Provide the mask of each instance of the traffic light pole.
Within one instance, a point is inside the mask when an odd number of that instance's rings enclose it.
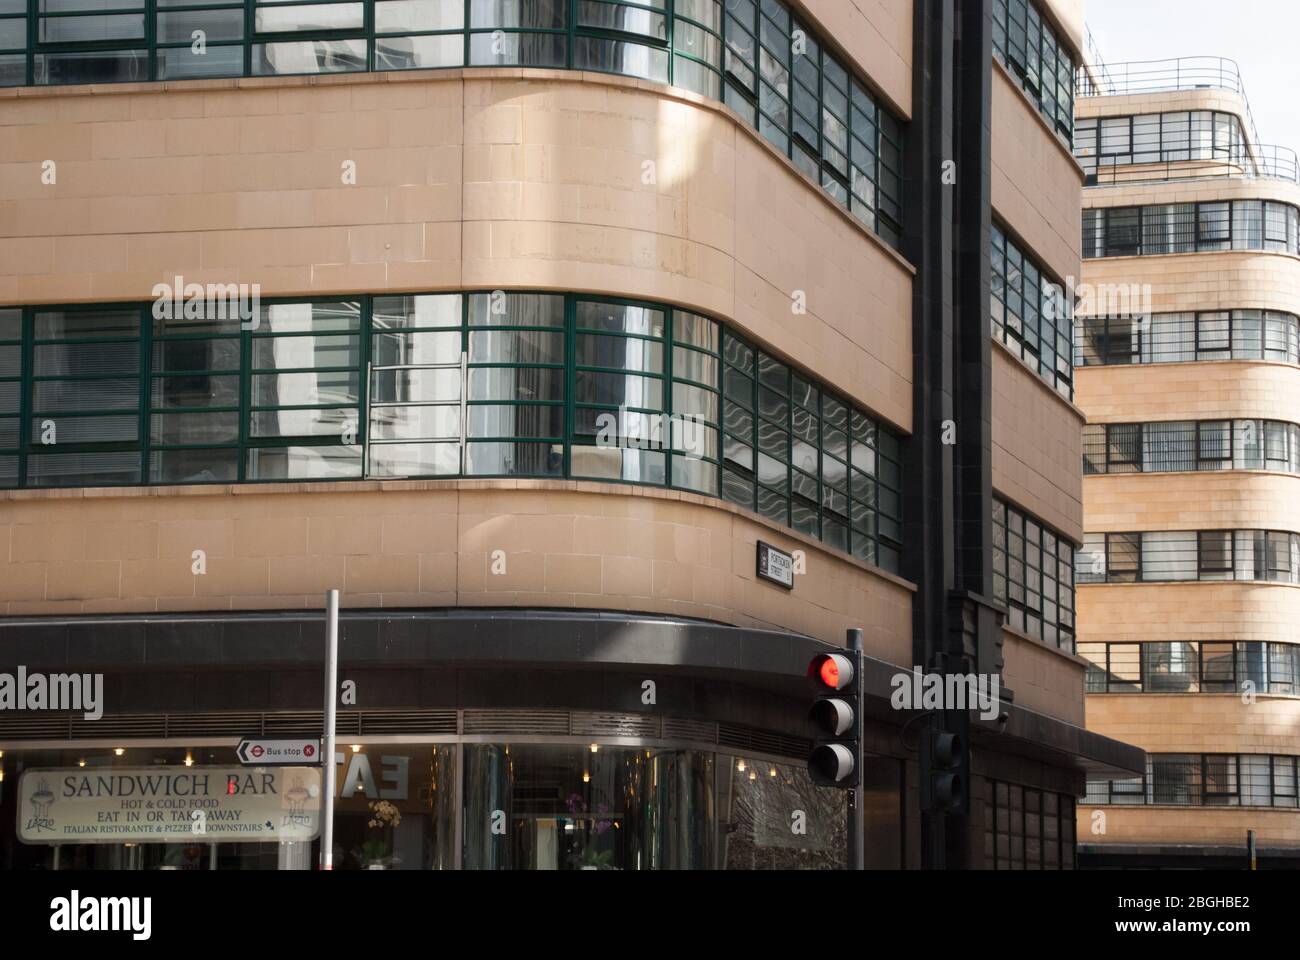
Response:
[[[864,814],[860,776],[857,785],[848,791],[847,806],[847,869],[852,870],[865,870],[864,841]],[[863,664],[863,631],[857,628],[847,630],[847,645],[858,681],[856,687],[857,692],[853,706],[856,717],[862,718],[864,685],[861,680]],[[863,770],[863,757],[861,743],[859,738],[854,760],[856,772]]]

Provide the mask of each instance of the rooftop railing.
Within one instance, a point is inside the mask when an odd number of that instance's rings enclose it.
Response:
[[[1088,62],[1080,69],[1087,72],[1091,81],[1094,77],[1096,84],[1104,86],[1112,81],[1107,64],[1103,57],[1099,46],[1094,36],[1085,22],[1084,31],[1084,53]]]
[[[1080,66],[1076,76],[1076,98],[1167,92],[1200,89],[1222,89],[1238,94],[1245,103],[1246,115],[1244,119],[1249,129],[1252,143],[1258,143],[1258,136],[1239,66],[1233,60],[1221,57],[1199,56],[1169,59]]]

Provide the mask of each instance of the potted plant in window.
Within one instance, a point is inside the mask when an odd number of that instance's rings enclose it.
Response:
[[[572,861],[578,870],[612,870],[617,869],[613,862],[614,850],[598,851],[591,845],[587,845],[578,853],[573,856]]]
[[[614,850],[597,851],[596,840],[612,827],[612,818],[607,804],[598,804],[596,813],[586,841],[582,847],[570,856],[570,863],[578,870],[614,870],[619,869],[614,863]],[[577,821],[592,818],[587,805],[580,795],[574,793],[567,798],[566,805]]]
[[[366,870],[385,870],[399,863],[401,859],[391,853],[391,842],[389,838],[372,838],[364,841],[353,853]],[[401,814],[397,807],[387,800],[372,801],[367,805],[372,813],[367,825],[370,829],[387,831],[401,823]]]

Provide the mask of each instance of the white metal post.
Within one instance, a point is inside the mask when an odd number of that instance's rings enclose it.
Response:
[[[335,754],[336,707],[338,695],[337,673],[338,669],[338,613],[339,591],[331,588],[326,594],[326,612],[327,616],[324,706],[324,725],[321,756],[323,768],[323,794],[321,808],[321,870],[333,870],[333,815],[336,772]]]

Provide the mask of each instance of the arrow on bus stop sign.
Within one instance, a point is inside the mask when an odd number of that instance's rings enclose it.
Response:
[[[299,765],[320,763],[320,739],[246,739],[241,740],[236,750],[237,757],[243,765]]]

